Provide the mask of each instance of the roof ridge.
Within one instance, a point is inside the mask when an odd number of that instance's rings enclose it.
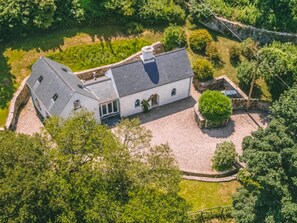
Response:
[[[61,75],[57,72],[56,71],[48,62],[46,59],[50,59],[49,60],[51,59],[45,57],[41,57],[41,59],[43,59],[46,63],[54,72],[55,73],[56,73],[63,82],[74,92],[76,92],[76,90],[61,76],[63,75]]]
[[[166,55],[174,53],[185,50],[187,48],[183,47],[182,48],[178,48],[173,50],[161,53],[157,55],[154,55],[155,58]],[[139,60],[128,63],[125,63],[109,67],[111,68],[109,69],[117,68],[132,64],[136,63],[141,62],[141,59]]]

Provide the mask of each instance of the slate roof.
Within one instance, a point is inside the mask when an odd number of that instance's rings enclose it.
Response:
[[[111,78],[107,77],[108,76],[104,76],[102,77],[95,79],[97,80],[86,81],[85,86],[88,89],[93,92],[100,104],[101,103],[102,103],[118,99],[118,96],[114,88]]]
[[[39,99],[50,113],[50,115],[58,115],[62,112],[70,98],[71,98],[74,92],[87,96],[96,100],[96,98],[94,94],[83,87],[83,83],[79,80],[67,66],[61,64],[44,57],[41,57],[32,67],[32,73],[26,82],[29,86],[35,93]],[[41,75],[43,79],[36,89],[35,83]],[[57,94],[58,96],[57,100],[53,103],[52,98],[54,94]]]
[[[186,50],[184,48],[157,55],[155,58],[154,62],[144,64],[143,61],[139,61],[128,64],[118,66],[111,68],[112,73],[117,90],[120,97],[122,97],[163,85],[181,80],[187,78],[192,77],[193,73],[189,59]]]

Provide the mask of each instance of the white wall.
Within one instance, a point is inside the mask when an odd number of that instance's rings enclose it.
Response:
[[[135,102],[138,98],[140,101],[140,103],[143,99],[147,100],[152,94],[158,94],[159,96],[159,106],[163,105],[179,100],[186,98],[189,96],[191,84],[191,78],[187,78],[182,80],[161,86],[141,92],[121,98],[119,99],[120,103],[120,109],[121,117],[126,117],[130,115],[142,112],[142,110],[141,106],[135,108]],[[171,96],[171,92],[173,88],[176,88],[176,94],[175,96]]]
[[[64,109],[59,116],[65,118],[69,117],[70,116],[76,111],[80,111],[82,109],[74,110],[74,101],[79,100],[80,100],[81,106],[89,111],[94,113],[94,117],[99,124],[100,122],[99,105],[97,100],[87,97],[76,92],[72,95],[72,97],[71,98],[66,105]]]

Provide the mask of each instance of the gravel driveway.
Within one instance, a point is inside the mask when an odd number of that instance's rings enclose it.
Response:
[[[25,106],[20,112],[17,123],[16,128],[16,132],[18,133],[22,133],[30,135],[32,135],[35,133],[39,133],[41,132],[41,128],[44,126],[43,124],[38,117],[35,110],[31,96],[29,100]]]
[[[142,114],[138,115],[143,125],[152,131],[153,135],[152,144],[157,145],[163,143],[168,143],[172,149],[177,160],[181,170],[204,173],[211,173],[215,172],[211,168],[211,160],[217,144],[226,140],[230,140],[236,145],[236,149],[239,154],[242,154],[241,144],[244,137],[250,135],[253,131],[257,130],[259,125],[265,127],[267,118],[264,114],[255,113],[249,114],[245,112],[237,112],[232,115],[231,120],[226,127],[218,129],[206,130],[201,130],[197,125],[194,116],[194,112],[193,108],[195,101],[193,97],[192,97],[157,108],[146,114]],[[197,95],[193,96],[197,99]]]

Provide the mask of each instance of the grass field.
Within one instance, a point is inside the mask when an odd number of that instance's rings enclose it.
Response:
[[[179,195],[188,201],[192,206],[192,210],[195,211],[220,206],[225,206],[232,205],[232,196],[235,192],[238,187],[239,187],[239,183],[236,181],[220,183],[209,183],[196,181],[186,180],[182,180],[180,185],[181,191],[180,189]]]

